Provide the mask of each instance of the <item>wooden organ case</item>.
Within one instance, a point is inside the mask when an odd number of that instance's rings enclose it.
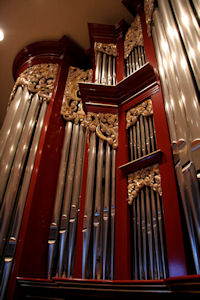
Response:
[[[13,65],[13,71],[16,82],[11,95],[6,118],[1,130],[1,159],[0,172],[2,180],[0,189],[1,205],[1,227],[0,231],[1,245],[1,299],[67,299],[73,296],[85,298],[132,299],[139,297],[143,299],[173,299],[180,296],[184,299],[198,299],[200,292],[200,202],[199,179],[200,163],[199,156],[200,138],[199,89],[198,58],[194,59],[200,43],[198,28],[200,7],[197,1],[144,1],[124,0],[123,3],[133,15],[133,22],[129,26],[124,20],[115,25],[88,24],[93,64],[80,47],[67,37],[55,42],[40,42],[27,46],[17,56]],[[194,31],[194,38],[190,37],[183,21],[183,16]]]

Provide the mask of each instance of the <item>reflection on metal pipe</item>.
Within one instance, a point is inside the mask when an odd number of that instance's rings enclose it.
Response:
[[[13,123],[14,118],[13,117],[17,112],[22,94],[22,87],[20,86],[18,87],[13,100],[11,101],[10,105],[7,110],[6,116],[1,129],[0,132],[0,160],[8,137]]]
[[[69,249],[68,260],[67,273],[67,277],[70,277],[71,274],[73,274],[73,260],[75,249],[75,239],[77,228],[78,217],[80,194],[81,189],[82,173],[83,162],[85,146],[85,128],[81,125],[80,124],[79,137],[78,146],[77,151],[76,164],[74,176],[73,190],[72,197],[71,209],[69,223]]]
[[[52,273],[53,264],[53,260],[55,256],[56,245],[58,229],[59,227],[60,213],[62,204],[65,179],[67,166],[69,154],[71,136],[72,128],[72,123],[73,122],[69,121],[66,124],[65,129],[65,133],[64,142],[62,150],[60,166],[59,171],[58,183],[54,209],[52,221],[50,227],[49,238],[48,243],[49,247],[48,256],[49,254],[48,261],[48,278],[50,278]]]
[[[96,182],[95,201],[94,210],[93,231],[93,279],[100,279],[101,277],[101,264],[102,254],[101,256],[102,250],[101,231],[102,223],[101,225],[102,209],[102,189],[103,167],[103,163],[104,155],[103,140],[99,139],[99,143],[97,161],[97,169]]]
[[[161,204],[162,200],[160,196],[161,191],[159,169],[155,166],[151,166],[128,175],[128,197],[129,203],[132,207],[131,235],[132,243],[132,278],[137,280],[140,279],[159,279],[166,278],[167,274],[166,265],[166,251],[164,243],[164,234],[163,229],[164,221],[162,215],[162,208]],[[155,181],[156,185],[153,185]]]
[[[156,142],[156,134],[154,124],[153,114],[152,107],[152,103],[150,99],[149,99],[136,106],[127,111],[126,117],[127,123],[127,128],[129,131],[129,139],[130,159],[133,160],[137,159],[156,150],[157,149]]]
[[[19,186],[20,181],[29,145],[36,119],[38,111],[39,105],[39,101],[37,93],[33,98],[30,106],[24,126],[21,135],[17,149],[12,168],[10,174],[3,201],[0,212],[1,225],[0,230],[0,239],[1,243],[0,250],[0,255],[2,255],[3,248],[6,240],[7,232],[14,206],[17,193]]]
[[[200,61],[200,41],[199,26],[197,22],[189,2],[188,0],[182,1],[177,1],[171,0],[171,1],[176,18],[182,38],[184,42],[185,47],[187,51],[187,55],[189,58],[195,78],[199,89],[200,89],[200,73],[199,69]]]
[[[2,270],[1,282],[0,289],[1,293],[0,294],[0,298],[3,299],[10,273],[15,253],[20,228],[28,190],[33,169],[35,159],[38,147],[40,136],[43,125],[45,115],[47,107],[46,101],[44,101],[41,108],[39,115],[37,124],[34,135],[33,140],[30,151],[22,184],[15,214],[13,224],[12,224],[10,237],[7,244],[4,255],[4,262]]]
[[[61,222],[59,230],[60,235],[59,239],[60,239],[59,247],[58,262],[59,260],[58,267],[58,276],[61,277],[66,270],[67,269],[67,265],[66,252],[65,254],[68,234],[68,227],[70,210],[72,193],[73,183],[74,174],[77,149],[78,141],[79,129],[79,125],[74,123],[73,128],[70,152],[66,178],[65,189],[63,204],[61,219]]]
[[[92,207],[93,198],[94,184],[95,169],[96,151],[96,136],[95,132],[92,132],[90,138],[90,143],[89,154],[88,165],[87,184],[86,188],[85,209],[84,213],[83,230],[83,251],[82,272],[82,278],[85,278],[87,275],[86,270],[87,272],[87,263],[89,246],[91,230]]]
[[[106,149],[105,168],[105,188],[104,197],[103,216],[103,279],[107,278],[106,277],[106,271],[107,255],[108,235],[109,218],[110,202],[110,177],[111,163],[110,146],[107,142]]]
[[[26,87],[25,87],[23,91],[19,106],[17,110],[17,112],[14,118],[12,126],[3,152],[0,164],[0,176],[1,180],[0,191],[0,204],[2,204],[2,199],[6,186],[9,175],[10,170],[12,166],[13,161],[17,147],[21,134],[26,117],[29,107],[30,103],[29,98],[30,96],[28,91]]]
[[[126,70],[126,76],[128,76],[132,74],[136,71],[138,70],[146,64],[146,61],[144,51],[144,47],[142,46],[138,46],[134,47],[125,60]]]
[[[195,154],[199,151],[199,144],[200,120],[199,122],[200,111],[196,93],[190,71],[184,51],[168,1],[158,1],[159,10],[162,16],[160,16],[158,11],[154,11],[154,20],[155,28],[152,29],[154,43],[159,67],[160,75],[165,101],[165,105],[168,121],[173,151],[176,174],[179,186],[186,225],[188,230],[188,237],[190,242],[196,273],[199,274],[199,247],[197,243],[199,244],[200,210],[200,192],[195,168],[199,169],[200,164],[198,155]],[[180,18],[181,1],[179,3],[172,1],[177,14]],[[188,17],[188,22],[193,22],[190,14],[185,11],[186,23]],[[184,34],[186,34],[187,29],[183,28]],[[186,8],[187,11],[189,3],[187,2]],[[163,22],[162,26],[161,18]],[[181,126],[182,130],[179,130]]]

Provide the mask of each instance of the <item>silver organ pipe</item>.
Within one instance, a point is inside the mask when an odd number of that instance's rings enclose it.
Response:
[[[2,269],[1,280],[1,292],[0,297],[3,298],[9,277],[14,257],[18,239],[23,213],[27,195],[31,178],[32,173],[35,159],[38,147],[40,136],[44,121],[47,105],[46,101],[43,101],[41,108],[39,113],[38,111],[38,119],[30,151],[22,183],[18,201],[15,214],[14,216],[14,220],[11,227],[11,232],[8,237],[8,241],[5,250]]]
[[[29,108],[30,102],[30,95],[26,87],[23,90],[23,91],[19,106],[13,121],[13,123],[2,154],[0,165],[0,176],[1,180],[0,191],[0,203],[2,206],[2,198],[4,194],[11,167],[12,167],[13,159],[14,159],[17,147],[26,117]]]
[[[21,135],[20,140],[18,144],[14,160],[11,170],[6,190],[4,194],[4,197],[0,212],[1,223],[0,234],[1,245],[0,250],[0,255],[2,255],[3,250],[9,225],[11,216],[14,206],[19,184],[21,177],[28,148],[36,120],[37,115],[39,107],[39,99],[37,93],[33,98],[31,102],[30,106],[24,126]]]
[[[131,221],[132,255],[132,279],[138,280],[157,279],[161,279],[166,278],[167,274],[166,253],[164,242],[164,222],[162,208],[162,202],[160,182],[160,175],[158,165],[152,165],[154,166],[147,167],[128,175],[128,199],[131,210]]]
[[[86,184],[85,206],[84,212],[83,229],[83,247],[82,268],[82,277],[86,279],[89,275],[89,261],[88,263],[89,258],[89,254],[90,238],[91,234],[92,212],[93,196],[94,188],[95,174],[96,152],[96,136],[95,132],[92,132],[90,138],[89,156],[88,161],[87,183]]]
[[[3,150],[1,154],[0,170],[1,182],[0,188],[1,195],[0,216],[1,220],[0,233],[0,298],[3,299],[13,262],[15,257],[15,253],[25,205],[30,182],[41,133],[48,104],[47,104],[51,97],[58,65],[48,64],[43,64],[30,67],[19,76],[11,95],[11,100],[1,132],[1,145]],[[40,76],[43,80],[42,93],[40,93],[41,86],[35,81],[37,77],[32,76],[33,81],[29,80],[29,74],[33,75],[35,71],[39,72]],[[48,80],[49,75],[53,83],[51,88],[49,88],[46,94],[45,80]],[[32,91],[36,83],[37,87]],[[28,88],[30,83],[32,89]],[[10,117],[10,124],[8,121]]]
[[[150,99],[148,99],[131,109],[127,113],[127,127],[129,135],[130,160],[134,160],[139,158],[156,150],[156,138],[154,125],[153,116],[152,103]]]
[[[99,84],[114,85],[116,84],[116,62],[117,50],[117,46],[113,44],[105,44],[97,42],[96,42],[94,46],[95,50],[95,63],[96,67],[95,74],[95,83]]]
[[[140,69],[142,66],[146,64],[145,53],[144,47],[142,46],[135,46],[128,56],[125,60],[126,70],[126,76],[128,76],[132,74],[136,71]]]
[[[126,70],[126,76],[128,76],[132,74],[138,70],[144,65],[146,64],[145,52],[143,44],[143,39],[141,23],[139,15],[136,15],[136,16],[125,36],[124,45],[124,59]]]
[[[160,75],[165,101],[165,105],[168,121],[174,158],[175,168],[181,196],[181,201],[184,213],[185,222],[188,230],[188,238],[190,242],[195,271],[198,275],[200,271],[199,259],[200,257],[199,240],[200,212],[200,194],[197,176],[200,166],[199,153],[199,143],[200,139],[199,135],[200,123],[199,119],[200,113],[198,98],[185,54],[181,42],[181,38],[178,32],[174,18],[168,1],[158,1],[159,10],[155,11],[153,16],[155,26],[152,31],[155,48],[159,67]],[[177,10],[175,15],[180,17],[179,13],[180,6],[173,2],[173,8]],[[185,11],[186,17],[186,21],[192,22],[192,17],[191,20]],[[188,9],[188,2],[185,9]],[[184,27],[183,31],[187,31]]]
[[[199,89],[200,89],[200,74],[199,67],[200,63],[199,52],[199,44],[200,40],[199,25],[196,19],[189,1],[188,0],[184,1],[175,1],[173,0],[171,1],[176,18],[179,28],[187,53],[197,84]]]
[[[162,202],[160,180],[159,166],[155,165],[140,170],[128,175],[128,199],[131,209],[131,220],[132,260],[132,279],[146,279],[159,279],[166,278],[167,272],[166,259],[163,224]],[[151,99],[147,99],[134,107],[128,110],[126,114],[126,124],[129,140],[130,160],[136,160],[157,150],[152,105]]]
[[[198,17],[200,20],[200,4],[199,0],[192,0],[192,2],[193,4]]]
[[[0,160],[2,155],[8,137],[12,126],[13,120],[13,115],[15,115],[19,106],[22,92],[22,88],[20,85],[17,89],[17,90],[13,99],[8,107],[5,119],[2,126],[0,133]]]
[[[54,273],[61,277],[63,276],[68,277],[73,276],[73,263],[76,240],[75,239],[77,229],[79,205],[80,191],[85,143],[85,128],[80,124],[74,124],[70,121],[67,121],[65,129],[65,135],[60,165],[57,189],[54,209],[49,235],[48,245],[49,249],[48,266],[48,275],[49,279]]]
[[[80,204],[82,177],[82,173],[84,158],[86,135],[86,117],[82,107],[81,99],[79,96],[79,88],[78,83],[81,81],[90,81],[92,76],[92,70],[84,71],[78,68],[70,67],[69,70],[61,110],[61,114],[66,121],[64,141],[63,144],[59,170],[57,188],[53,213],[52,220],[50,226],[48,244],[48,279],[56,275],[60,277],[72,277],[74,272],[74,261],[76,246],[76,238],[78,223],[78,219]]]
[[[96,128],[96,132],[91,131],[90,136],[89,154],[87,180],[84,218],[83,229],[83,252],[82,275],[83,278],[103,279],[114,279],[114,247],[115,215],[115,179],[116,157],[116,149],[114,144],[110,144],[110,139],[103,135],[104,130],[100,133],[101,126],[105,127],[105,118],[113,118],[113,125],[116,121],[116,115],[102,114],[97,115],[92,113],[90,117],[92,116],[99,122]],[[97,168],[95,173],[95,164]]]

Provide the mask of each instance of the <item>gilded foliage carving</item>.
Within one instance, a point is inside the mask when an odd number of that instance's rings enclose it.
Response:
[[[137,15],[136,16],[130,27],[127,32],[125,36],[124,45],[124,58],[126,59],[129,55],[133,48],[137,46],[143,46],[143,38],[141,22],[140,17],[141,16]]]
[[[17,79],[10,97],[10,101],[11,101],[16,91],[18,86],[26,86],[31,93],[38,93],[38,95],[47,101],[49,101],[51,97],[53,90],[56,77],[58,69],[58,64],[38,64],[32,66],[28,68],[23,72],[20,75]]]
[[[81,98],[80,96],[79,85],[80,82],[91,82],[92,80],[92,69],[84,71],[78,68],[74,67],[70,67],[69,69],[67,81],[65,89],[63,101],[61,109],[61,113],[64,118],[69,121],[75,120],[74,121],[75,123],[82,122],[85,118],[85,113],[83,110]]]
[[[147,117],[153,114],[152,103],[151,99],[149,99],[142,102],[142,103],[129,110],[126,114],[126,126],[127,130],[128,128],[136,123],[139,116],[142,115],[145,117]]]
[[[161,184],[161,180],[160,173],[158,165],[154,165],[146,168],[144,168],[128,175],[128,203],[131,204],[138,194],[141,189],[146,186],[149,187],[155,191],[159,193],[159,195],[162,195]]]
[[[95,42],[94,46],[95,54],[97,51],[100,52],[105,53],[109,55],[116,56],[117,56],[117,45],[111,43],[109,44],[99,42]]]
[[[118,116],[114,114],[107,113],[98,113],[100,114],[89,112],[87,115],[86,120],[86,124],[89,130],[93,132],[96,132],[97,136],[103,140],[107,141],[114,149],[116,149],[118,145]]]

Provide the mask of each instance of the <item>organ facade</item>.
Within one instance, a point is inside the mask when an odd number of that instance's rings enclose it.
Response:
[[[89,56],[74,42],[65,36],[58,41],[40,42],[29,45],[17,55],[13,64],[15,83],[8,105],[7,114],[0,132],[0,179],[1,218],[0,229],[0,269],[1,299],[66,299],[72,296],[90,297],[125,298],[139,297],[143,299],[163,297],[167,299],[180,296],[184,299],[196,299],[200,292],[200,191],[199,187],[200,169],[199,151],[200,147],[199,66],[200,37],[199,30],[199,2],[194,0],[146,1],[125,0],[121,1],[133,15],[133,22],[129,25],[123,20],[114,25],[88,24],[91,47]]]

